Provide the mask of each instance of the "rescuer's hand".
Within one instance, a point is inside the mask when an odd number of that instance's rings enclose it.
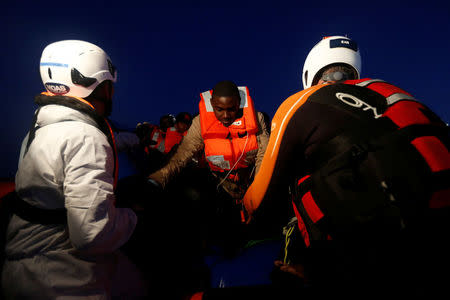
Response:
[[[285,263],[279,260],[275,260],[274,264],[280,271],[284,272],[289,273],[299,278],[304,279],[305,279],[305,271],[303,265],[299,264],[295,264],[293,265]]]

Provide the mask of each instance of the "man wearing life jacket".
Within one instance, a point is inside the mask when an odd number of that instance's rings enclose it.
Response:
[[[219,191],[220,196],[215,196],[208,200],[212,210],[228,212],[219,213],[224,217],[213,218],[214,213],[204,213],[218,223],[220,223],[219,219],[226,223],[233,222],[240,223],[241,205],[236,203],[236,199],[241,199],[254,174],[258,172],[269,137],[263,115],[254,109],[253,102],[246,87],[237,87],[232,81],[221,81],[215,85],[214,89],[201,94],[201,99],[199,105],[200,114],[193,119],[190,127],[178,148],[171,158],[167,165],[149,176],[150,181],[164,187],[191,162],[193,158],[203,151],[214,179],[214,191]]]
[[[50,44],[43,51],[40,62],[40,74],[47,91],[35,97],[35,102],[38,106],[29,131],[23,142],[15,184],[17,196],[13,203],[12,214],[7,231],[6,256],[2,276],[3,293],[7,299],[19,299],[26,298],[50,299],[59,297],[101,299],[108,299],[115,295],[143,296],[139,272],[118,249],[128,241],[135,228],[137,220],[136,214],[129,208],[116,208],[114,192],[118,166],[115,156],[116,152],[111,128],[106,120],[112,109],[113,84],[117,77],[117,72],[108,55],[100,48],[88,42],[75,40],[66,40]],[[119,269],[128,271],[119,275]]]
[[[313,47],[305,61],[302,77],[304,90],[289,97],[281,104],[272,121],[272,132],[260,170],[243,198],[250,222],[267,220],[276,207],[285,205],[286,200],[278,195],[290,186],[293,210],[298,221],[296,225],[304,250],[294,256],[298,269],[289,263],[289,255],[276,263],[279,267],[307,280],[310,286],[332,286],[348,290],[374,286],[376,291],[386,291],[390,288],[426,288],[438,286],[433,268],[444,263],[448,268],[448,258],[445,263],[436,257],[445,257],[441,241],[447,242],[450,199],[450,164],[448,127],[437,115],[407,92],[385,81],[376,79],[360,79],[361,65],[360,53],[356,42],[344,36],[326,37]]]

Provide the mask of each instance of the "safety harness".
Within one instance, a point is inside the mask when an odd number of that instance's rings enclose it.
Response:
[[[333,85],[319,90],[307,100],[328,105],[340,110],[346,110],[355,121],[353,126],[344,130],[319,147],[308,159],[310,173],[298,180],[295,196],[293,202],[299,229],[307,246],[316,241],[335,239],[373,238],[397,233],[408,225],[417,224],[432,210],[450,208],[450,178],[449,129],[437,116],[407,93],[400,89],[381,80],[355,80]],[[361,118],[360,110],[367,112],[373,110],[374,119]],[[340,94],[341,100],[331,103],[325,99]]]

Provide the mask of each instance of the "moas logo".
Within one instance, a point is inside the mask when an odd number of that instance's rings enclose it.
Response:
[[[376,107],[374,107],[370,105],[358,98],[352,95],[345,93],[344,93],[338,92],[340,93],[336,93],[336,97],[344,103],[353,107],[360,108],[364,111],[368,111],[369,110],[373,112],[374,118],[378,118],[382,116],[382,115],[377,113]]]
[[[45,86],[47,89],[49,91],[54,94],[59,95],[67,94],[70,90],[71,89],[67,86],[63,84],[55,83],[46,83]]]

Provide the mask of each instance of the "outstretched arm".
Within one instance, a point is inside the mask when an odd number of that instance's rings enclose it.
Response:
[[[200,120],[198,116],[193,119],[192,124],[184,138],[174,154],[170,159],[168,163],[162,168],[155,172],[149,175],[149,178],[154,180],[158,182],[162,187],[165,187],[169,181],[181,171],[192,159],[196,153],[204,148],[204,144],[203,139],[201,135]]]

